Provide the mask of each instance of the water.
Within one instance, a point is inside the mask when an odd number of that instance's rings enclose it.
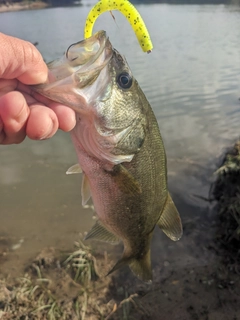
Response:
[[[95,30],[106,29],[113,44],[121,53],[125,55],[132,70],[149,100],[157,117],[165,144],[168,159],[169,181],[170,189],[177,199],[178,206],[184,221],[187,211],[191,212],[193,220],[198,210],[191,211],[192,206],[199,208],[207,205],[193,195],[207,196],[212,176],[218,157],[227,146],[239,136],[240,107],[239,103],[240,89],[240,53],[239,49],[240,29],[240,8],[220,5],[179,5],[153,4],[136,6],[145,20],[150,32],[154,46],[153,52],[149,55],[142,53],[132,30],[121,14],[115,13],[117,24],[115,24],[110,14],[106,13],[97,20]],[[70,249],[79,232],[86,232],[92,224],[92,211],[81,209],[80,176],[65,176],[66,170],[76,162],[76,155],[68,134],[60,132],[51,140],[38,142],[26,139],[21,145],[7,146],[0,146],[1,157],[0,162],[0,233],[1,239],[10,239],[13,245],[24,239],[19,249],[10,254],[21,261],[26,260],[45,246],[54,246],[62,250]],[[38,48],[47,62],[61,56],[69,45],[82,39],[85,19],[89,11],[89,6],[85,5],[80,7],[68,8],[56,8],[31,11],[0,13],[0,31],[33,42],[39,42]]]

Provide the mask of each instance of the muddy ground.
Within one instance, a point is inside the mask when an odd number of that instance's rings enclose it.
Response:
[[[240,270],[239,265],[228,257],[225,251],[211,237],[219,232],[216,222],[210,222],[208,214],[201,212],[205,215],[205,223],[198,224],[198,220],[184,220],[184,237],[179,243],[171,243],[156,229],[152,248],[154,280],[152,285],[146,285],[135,278],[127,267],[107,277],[104,276],[115,258],[121,251],[121,246],[117,246],[117,254],[107,255],[101,244],[92,251],[97,263],[97,268],[100,278],[93,276],[94,280],[89,282],[85,278],[74,281],[76,273],[71,267],[67,268],[64,262],[69,255],[58,252],[53,248],[46,248],[23,269],[21,277],[12,277],[5,268],[0,287],[0,319],[123,319],[200,320],[240,319],[240,291],[239,280]],[[9,251],[10,243],[2,237],[1,244],[1,262],[2,266],[11,260],[16,253]],[[88,254],[92,257],[87,248]]]
[[[0,319],[6,320],[11,319],[74,319],[85,319],[89,320],[102,319],[121,319],[192,320],[233,320],[240,319],[240,275],[238,226],[236,220],[232,220],[232,203],[227,203],[225,195],[227,190],[231,190],[231,200],[234,194],[235,213],[238,212],[238,187],[236,179],[236,166],[231,165],[226,168],[226,161],[230,159],[225,157],[220,165],[225,170],[220,170],[221,176],[216,179],[218,185],[213,186],[211,190],[210,199],[201,199],[205,203],[201,208],[187,204],[184,200],[173,194],[177,206],[183,214],[184,237],[178,242],[171,242],[161,231],[156,228],[152,244],[152,262],[154,279],[152,285],[141,283],[130,271],[127,266],[116,272],[111,276],[104,276],[121,254],[122,249],[121,245],[114,247],[102,243],[90,242],[81,242],[80,238],[76,240],[76,244],[66,252],[61,252],[55,248],[44,248],[38,255],[21,266],[21,256],[18,252],[18,247],[22,243],[15,243],[15,239],[10,239],[4,234],[0,235],[0,268],[1,273],[0,292]],[[233,153],[236,165],[240,153],[237,148]],[[236,188],[228,188],[233,181]],[[230,213],[226,210],[231,207]],[[223,181],[228,181],[224,186]]]

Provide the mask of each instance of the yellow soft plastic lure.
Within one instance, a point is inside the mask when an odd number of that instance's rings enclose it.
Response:
[[[142,18],[136,8],[127,0],[100,0],[91,10],[88,15],[86,20],[84,32],[84,37],[87,38],[91,37],[94,24],[96,20],[100,15],[106,11],[119,10],[127,19],[131,25],[136,35],[140,45],[143,51],[150,53],[153,47],[148,31],[144,22]]]

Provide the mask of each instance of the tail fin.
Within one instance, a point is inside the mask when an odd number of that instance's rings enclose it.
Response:
[[[126,257],[123,253],[123,256],[108,273],[107,275],[108,275],[115,271],[123,266],[128,264],[133,273],[141,280],[145,282],[151,283],[152,281],[151,258],[150,260],[150,249],[146,252],[147,253],[139,258],[133,257]]]
[[[139,259],[132,259],[132,260],[129,264],[129,266],[133,273],[140,279],[145,282],[151,283],[152,281],[151,259],[150,256],[150,248],[147,253]]]

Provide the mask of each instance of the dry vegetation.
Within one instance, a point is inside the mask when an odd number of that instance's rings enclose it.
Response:
[[[217,239],[227,250],[234,260],[238,258],[239,253],[240,235],[240,141],[237,141],[234,146],[227,151],[218,170],[216,172],[216,180],[212,187],[211,194],[217,202],[216,208],[220,223],[219,231],[217,235]]]
[[[219,167],[215,174],[216,178],[211,190],[211,196],[217,203],[215,215],[211,215],[210,223],[206,219],[204,228],[203,219],[201,224],[192,225],[188,231],[185,220],[183,246],[189,250],[189,256],[196,264],[181,263],[183,258],[179,256],[180,263],[164,265],[161,256],[154,268],[154,281],[152,286],[145,285],[137,280],[131,273],[128,268],[122,269],[111,277],[104,277],[111,266],[107,254],[99,254],[97,249],[91,249],[83,244],[80,240],[76,242],[74,251],[64,255],[60,254],[53,248],[44,249],[26,268],[23,276],[17,279],[6,277],[0,281],[0,320],[8,320],[12,319],[27,320],[134,320],[160,319],[183,320],[212,320],[239,319],[240,290],[239,246],[240,236],[240,140],[231,149],[227,150]],[[8,247],[8,243],[2,238],[2,248]],[[166,251],[171,261],[171,250]],[[1,257],[7,259],[8,255]]]
[[[56,252],[53,248],[49,248],[42,251],[28,268],[25,275],[17,280],[5,279],[0,282],[0,320],[18,319],[25,320],[29,319],[34,320],[45,320],[43,319],[55,320],[59,319],[64,320],[105,319],[105,315],[111,313],[116,307],[114,301],[107,303],[102,301],[106,293],[110,279],[103,277],[99,279],[96,262],[89,248],[85,246],[80,241],[75,243],[77,249],[61,262],[56,256]],[[101,270],[105,271],[104,266]],[[101,261],[104,261],[103,256]]]

